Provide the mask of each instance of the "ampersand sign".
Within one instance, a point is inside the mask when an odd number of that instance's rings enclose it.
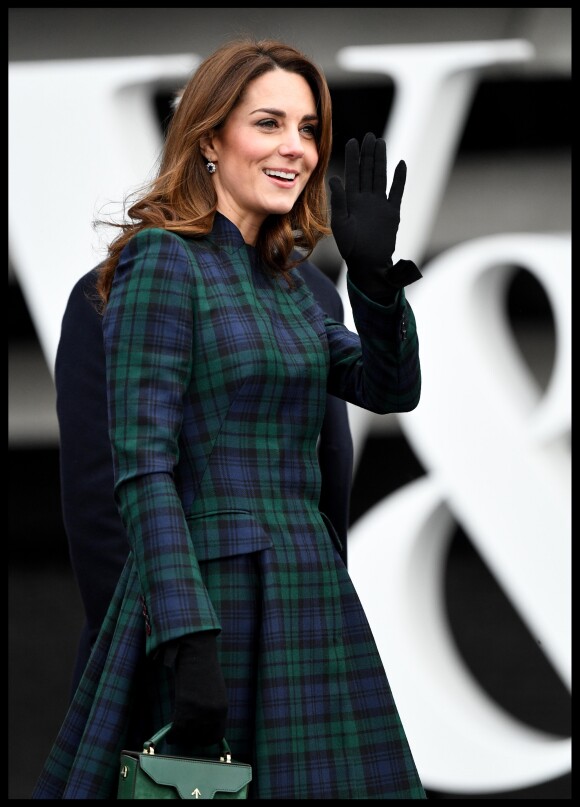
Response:
[[[455,523],[459,521],[563,682],[571,686],[571,473],[570,450],[571,337],[571,247],[569,235],[515,234],[477,239],[447,251],[425,267],[424,280],[407,291],[418,321],[423,382],[422,400],[415,411],[398,417],[400,425],[427,472],[425,476],[380,502],[353,526],[349,540],[349,568],[372,625],[423,781],[430,788],[448,792],[491,792],[530,786],[570,771],[570,741],[536,731],[507,714],[481,689],[458,653],[447,625],[442,589],[445,554]],[[506,291],[515,267],[526,268],[543,286],[555,317],[556,357],[547,389],[543,392],[520,354],[507,320]]]

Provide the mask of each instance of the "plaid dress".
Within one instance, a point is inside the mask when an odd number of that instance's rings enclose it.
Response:
[[[159,651],[165,642],[196,631],[219,628],[218,647],[229,699],[226,735],[234,758],[254,765],[250,799],[421,799],[425,796],[372,633],[340,555],[337,535],[319,507],[320,477],[316,449],[327,392],[378,413],[410,411],[421,395],[418,344],[413,313],[402,290],[393,304],[384,308],[348,285],[358,336],[324,314],[296,271],[292,287],[262,270],[255,249],[245,244],[236,226],[217,213],[212,233],[202,238],[187,238],[156,228],[136,234],[121,255],[104,321],[110,427],[115,471],[115,493],[131,550],[94,650],[32,796],[37,799],[115,799],[119,773],[119,752],[124,748],[141,749],[143,741],[172,718],[172,679]]]

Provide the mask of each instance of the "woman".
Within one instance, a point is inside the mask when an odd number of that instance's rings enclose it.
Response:
[[[226,736],[236,759],[253,764],[252,798],[426,798],[371,632],[341,557],[335,531],[319,508],[320,474],[315,450],[328,393],[380,413],[408,411],[419,403],[420,375],[415,321],[402,287],[421,275],[411,262],[392,263],[405,177],[405,163],[399,163],[387,198],[385,143],[371,135],[346,145],[345,185],[332,178],[332,231],[348,267],[350,296],[359,336],[324,314],[295,268],[294,247],[308,256],[319,239],[328,234],[324,180],[331,149],[331,105],[328,87],[319,69],[297,50],[277,41],[226,43],[202,63],[186,87],[170,125],[157,178],[128,211],[131,220],[112,244],[100,277],[116,499],[132,548],[98,639],[63,726],[35,790],[34,798],[115,798],[119,750],[139,745],[166,722],[173,722],[168,751],[187,753]]]
[[[95,284],[99,278],[98,267],[81,276],[71,291],[63,317],[55,364],[56,409],[59,427],[60,484],[63,520],[68,541],[71,564],[83,606],[85,618],[78,645],[71,683],[71,698],[75,692],[101,627],[129,551],[129,544],[114,498],[114,473],[108,433],[106,376],[102,321],[95,302]],[[342,545],[341,557],[347,565],[347,541],[353,462],[353,447],[345,401],[327,394],[325,415],[318,444],[318,457],[321,471],[320,508],[329,517]],[[297,268],[322,308],[333,320],[344,321],[344,308],[340,294],[331,279],[311,261],[302,261]]]

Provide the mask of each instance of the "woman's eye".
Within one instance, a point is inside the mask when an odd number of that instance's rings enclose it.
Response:
[[[315,125],[309,124],[304,126],[301,130],[306,136],[310,137],[315,138],[317,133],[317,128]]]
[[[271,129],[277,127],[277,123],[275,120],[271,119],[266,119],[268,120],[264,120],[258,121],[257,125],[264,128]]]

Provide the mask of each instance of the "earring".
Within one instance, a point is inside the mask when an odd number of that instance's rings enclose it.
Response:
[[[216,165],[213,161],[208,161],[206,164],[206,168],[208,172],[208,173],[212,174],[216,172]]]

